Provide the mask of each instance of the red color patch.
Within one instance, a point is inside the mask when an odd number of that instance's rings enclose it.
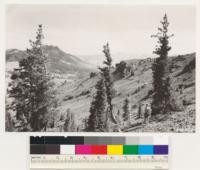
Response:
[[[92,145],[91,147],[91,151],[92,153],[90,154],[105,154],[106,156],[107,152],[107,145]]]

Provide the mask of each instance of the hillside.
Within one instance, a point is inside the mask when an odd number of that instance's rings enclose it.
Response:
[[[156,120],[151,120],[149,125],[133,128],[127,129],[127,131],[150,131],[154,132],[159,131],[168,132],[172,131],[181,132],[193,132],[195,125],[195,53],[192,54],[182,55],[171,57],[170,56],[168,60],[170,65],[170,70],[173,90],[176,95],[176,100],[182,105],[182,110],[173,112],[168,118],[164,117],[158,117],[159,121],[158,123]],[[125,61],[122,64],[118,63],[114,69],[113,67],[113,76],[115,80],[114,87],[116,91],[115,96],[113,102],[115,115],[119,110],[122,115],[122,106],[125,98],[128,97],[130,101],[131,105],[131,110],[132,120],[133,124],[137,122],[136,117],[137,117],[138,107],[139,103],[143,104],[151,102],[152,86],[152,73],[151,66],[153,62],[153,59],[147,58],[148,59],[138,60],[137,59]],[[89,106],[95,91],[94,86],[98,79],[98,75],[91,78],[88,76],[69,84],[67,83],[60,86],[59,85],[58,96],[60,104],[60,109],[64,114],[69,107],[76,116],[77,124],[81,126],[80,129],[83,127],[82,123],[84,119],[88,117],[89,113]],[[119,72],[120,69],[116,69],[120,66],[118,65],[125,65],[124,69],[122,69],[122,72]]]
[[[60,49],[56,46],[49,45],[45,45],[44,47],[43,45],[43,51],[47,58],[46,67],[47,65],[47,70],[50,74],[56,84],[59,85],[68,82],[72,82],[84,76],[89,75],[90,72],[96,71],[96,69],[93,65],[89,64],[75,56],[68,53],[66,53]],[[26,51],[22,51],[17,49],[10,49],[6,51],[6,75],[8,83],[9,81],[10,72],[12,72],[14,68],[18,67],[18,63],[21,58],[23,58],[27,57],[27,55]]]
[[[64,74],[69,73],[75,73],[75,72],[80,74],[94,70],[94,66],[90,64],[89,64],[75,56],[68,53],[66,53],[60,49],[56,46],[49,45],[45,45],[44,47],[43,45],[43,51],[47,58],[47,68],[50,73]],[[6,51],[6,61],[7,63],[12,62],[17,62],[22,58],[26,57],[27,55],[26,51],[22,51],[17,49],[10,49]]]
[[[123,113],[122,108],[125,98],[128,98],[130,102],[131,124],[129,127],[122,128],[123,131],[132,132],[195,132],[195,53],[169,57],[168,60],[170,67],[171,84],[173,89],[173,94],[176,96],[175,101],[180,104],[181,108],[174,111],[169,115],[165,116],[159,115],[151,119],[148,125],[143,124],[143,118],[137,119],[139,104],[141,104],[143,110],[146,103],[151,103],[152,93],[153,93],[152,84],[152,71],[151,69],[154,58],[138,59],[134,59],[118,62],[112,69],[112,76],[113,74],[115,92],[113,100],[114,115],[122,115]],[[97,72],[97,69],[73,55],[64,52],[57,47],[53,46],[44,46],[43,50],[47,58],[47,68],[55,83],[56,96],[58,101],[58,111],[56,115],[54,115],[55,121],[54,129],[48,129],[48,131],[60,131],[59,126],[64,122],[60,122],[60,117],[67,114],[69,108],[74,115],[79,131],[83,131],[85,122],[89,115],[90,104],[95,93],[95,89],[94,86],[99,78],[99,74],[90,74]],[[18,62],[22,57],[26,57],[26,52],[15,49],[6,51],[6,80],[8,84],[10,81],[10,74],[14,68],[18,67]]]

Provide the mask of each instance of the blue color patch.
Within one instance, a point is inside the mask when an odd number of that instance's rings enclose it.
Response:
[[[138,148],[138,154],[141,155],[153,155],[154,154],[153,149],[153,145],[139,145]]]

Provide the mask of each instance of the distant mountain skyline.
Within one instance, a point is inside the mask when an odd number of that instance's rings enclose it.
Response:
[[[91,64],[91,66],[87,65],[92,68],[96,67],[104,65],[103,64],[103,60],[104,62],[105,57],[103,53],[103,52],[95,54],[90,54],[76,55],[70,52],[71,51],[66,51],[60,48],[59,46],[55,45],[46,45],[45,43],[44,47],[47,48],[47,47],[55,49],[59,51],[61,51],[67,54],[68,55],[72,55],[72,56],[85,62],[86,63]],[[156,57],[156,55],[152,53],[153,54],[142,53],[144,54],[128,53],[124,52],[120,52],[112,53],[111,51],[111,56],[113,60],[113,65],[120,62],[124,60],[137,59],[141,59],[152,58]],[[20,58],[19,54],[21,53],[22,54],[24,53],[26,49],[23,50],[15,48],[11,48],[13,49],[8,49],[5,51],[9,54],[14,53],[16,54],[17,52],[17,58]],[[196,51],[192,51],[188,53],[182,53],[170,55],[171,56],[183,55],[193,53]]]
[[[155,57],[155,55],[153,54],[130,54],[123,52],[125,53],[121,52],[116,52],[118,53],[111,53],[112,61],[113,59],[113,64],[119,63],[119,62],[123,60],[136,59],[144,59],[150,57]],[[97,66],[101,66],[103,63],[103,59],[104,61],[105,57],[103,53],[101,54],[95,54],[81,55],[77,55],[77,57],[81,58],[79,59],[85,60],[90,63]]]
[[[96,70],[96,68],[88,62],[83,60],[72,54],[65,52],[57,46],[49,45],[44,45],[43,47],[43,51],[47,58],[47,69],[49,72],[62,74],[63,73],[68,73],[72,72],[72,73],[76,72],[81,74],[83,73],[87,73],[91,71]],[[10,49],[6,50],[6,61],[9,62],[13,62],[17,61],[17,63],[20,59],[28,57],[27,56],[27,52],[16,49]]]

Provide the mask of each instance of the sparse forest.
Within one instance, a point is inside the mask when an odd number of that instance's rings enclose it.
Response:
[[[195,132],[195,53],[175,56],[168,56],[171,49],[169,41],[174,35],[168,33],[169,21],[165,13],[157,34],[151,36],[157,39],[157,44],[153,53],[158,56],[155,58],[137,59],[121,61],[114,66],[112,56],[112,45],[107,44],[103,46],[103,50],[102,57],[104,57],[103,65],[98,68],[89,67],[86,63],[73,55],[67,54],[57,47],[43,44],[43,26],[39,25],[36,35],[36,39],[30,42],[30,48],[25,51],[10,50],[6,52],[7,67],[14,62],[19,63],[14,68],[6,70],[7,87],[6,102],[6,131],[35,131],[86,132],[191,132]]]

